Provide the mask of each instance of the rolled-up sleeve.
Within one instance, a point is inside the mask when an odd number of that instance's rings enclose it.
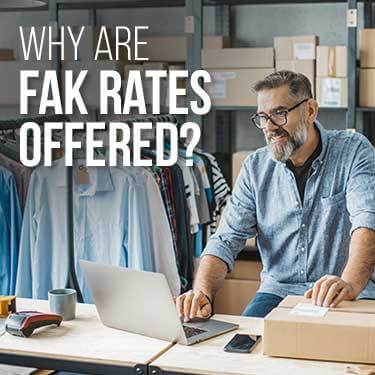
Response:
[[[347,200],[347,206],[350,216],[350,220],[352,225],[351,230],[351,234],[358,228],[363,227],[375,230],[375,150],[368,140],[361,136],[361,142],[360,142],[352,165],[347,187],[347,192],[346,196]]]
[[[223,212],[219,226],[215,234],[210,239],[207,244],[202,256],[211,255],[215,256],[221,259],[227,264],[230,273],[233,268],[235,258],[244,247],[247,239],[255,236],[256,232],[256,212],[255,197],[251,179],[250,167],[252,160],[250,155],[244,163],[234,189],[233,194],[228,201],[227,205]]]

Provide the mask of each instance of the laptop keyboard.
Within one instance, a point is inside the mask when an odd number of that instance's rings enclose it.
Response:
[[[197,335],[207,332],[206,330],[198,329],[199,328],[194,328],[183,325],[183,327],[185,334],[187,338],[190,338]]]

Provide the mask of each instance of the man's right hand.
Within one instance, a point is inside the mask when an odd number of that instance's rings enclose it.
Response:
[[[185,321],[191,320],[197,317],[202,318],[208,319],[211,315],[213,310],[211,301],[207,295],[200,291],[191,290],[179,296],[176,300],[176,305],[180,318],[184,318]]]

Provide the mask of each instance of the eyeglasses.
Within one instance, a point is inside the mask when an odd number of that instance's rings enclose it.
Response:
[[[306,98],[292,107],[288,109],[285,109],[277,111],[269,115],[263,114],[254,114],[251,118],[252,121],[257,128],[262,129],[266,128],[266,126],[269,119],[274,125],[279,126],[283,126],[287,123],[288,119],[288,113],[292,111],[298,107],[305,102],[309,100],[309,98]]]

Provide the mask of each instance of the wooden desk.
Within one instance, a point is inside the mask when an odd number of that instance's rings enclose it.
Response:
[[[170,375],[178,373],[193,374],[218,375],[279,375],[283,374],[292,375],[345,375],[345,370],[348,364],[343,363],[277,358],[268,357],[262,355],[262,347],[261,343],[256,347],[253,353],[247,354],[228,353],[223,351],[224,346],[232,337],[235,333],[256,334],[263,334],[263,319],[219,315],[215,315],[217,319],[240,324],[239,330],[229,333],[189,347],[180,345],[176,345],[162,355],[151,364],[149,374],[152,375]]]
[[[52,369],[79,372],[90,374],[126,374],[147,375],[147,365],[159,355],[171,347],[170,343],[105,327],[100,322],[94,305],[77,304],[77,318],[71,321],[63,322],[59,328],[49,327],[39,330],[29,338],[24,338],[12,336],[7,333],[0,337],[0,363],[28,367]],[[48,301],[17,299],[17,310],[34,310],[49,312]]]

